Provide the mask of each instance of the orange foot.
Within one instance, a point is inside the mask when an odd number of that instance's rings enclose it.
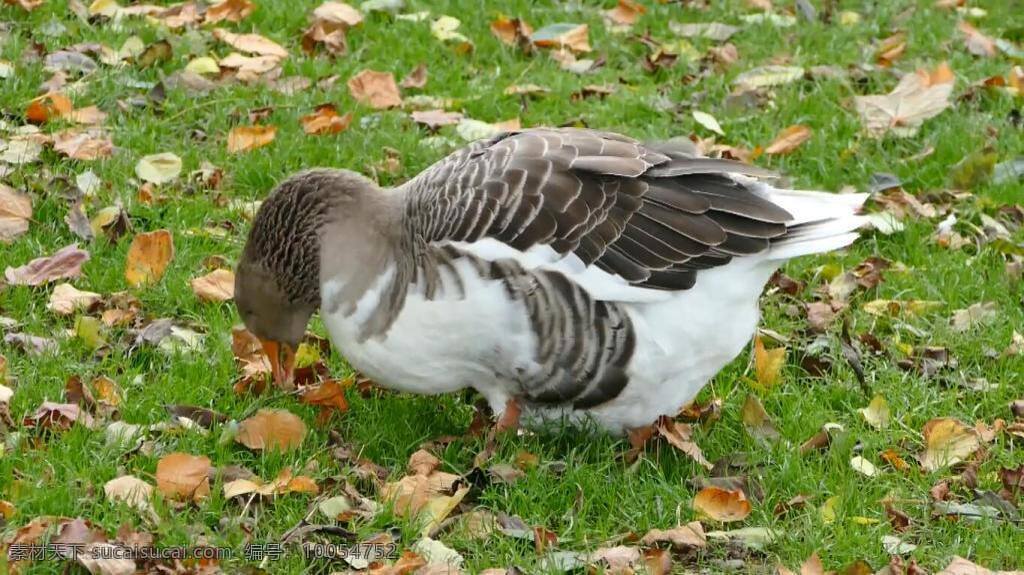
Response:
[[[502,432],[510,430],[514,431],[518,430],[520,423],[520,418],[522,410],[517,399],[513,397],[508,399],[503,413],[495,425],[495,432]]]

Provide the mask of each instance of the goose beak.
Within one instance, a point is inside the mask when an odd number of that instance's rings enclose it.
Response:
[[[260,339],[262,347],[271,364],[272,374],[275,385],[283,389],[291,389],[293,384],[295,357],[295,352],[290,345],[270,340]]]

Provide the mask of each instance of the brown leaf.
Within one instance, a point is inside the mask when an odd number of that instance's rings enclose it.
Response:
[[[752,507],[742,490],[728,490],[712,486],[708,486],[697,493],[693,500],[693,508],[700,514],[716,521],[727,522],[741,521],[751,513]]]
[[[203,276],[192,279],[190,283],[193,293],[201,300],[207,302],[223,302],[233,299],[234,293],[234,289],[235,277],[232,271],[224,269],[217,269]]]
[[[640,541],[644,545],[652,545],[663,542],[671,543],[673,547],[682,550],[707,547],[707,540],[703,528],[700,522],[695,521],[667,530],[653,529],[647,532]]]
[[[411,455],[408,463],[408,467],[414,474],[428,476],[438,469],[441,463],[439,459],[429,452],[422,448]]]
[[[546,26],[534,32],[531,36],[532,43],[536,46],[544,48],[556,48],[560,50],[567,49],[579,53],[591,52],[589,41],[589,27],[585,24],[574,24],[560,23]]]
[[[351,123],[353,116],[350,112],[342,116],[338,115],[336,107],[332,104],[323,104],[316,107],[314,113],[300,117],[300,121],[306,134],[317,135],[332,134],[336,134],[346,130]]]
[[[72,159],[89,161],[112,156],[114,151],[113,143],[107,136],[93,131],[79,132],[72,130],[66,130],[53,134],[53,146],[54,150]]]
[[[925,450],[918,456],[924,470],[935,471],[959,463],[979,449],[981,444],[976,431],[953,418],[936,418],[926,423],[923,429],[925,444]]]
[[[348,27],[353,27],[360,24],[363,20],[363,15],[356,9],[342,2],[328,1],[317,7],[313,12],[313,16],[314,20],[326,21],[344,25]]]
[[[316,20],[306,29],[302,37],[302,48],[308,54],[312,54],[315,50],[317,45],[322,45],[333,56],[344,55],[348,50],[346,34],[347,25],[321,20]]]
[[[164,274],[168,265],[174,256],[173,238],[171,232],[165,229],[138,234],[134,237],[127,253],[125,272],[125,278],[129,285],[136,287],[158,282]]]
[[[208,24],[216,23],[225,20],[233,22],[238,22],[249,16],[255,8],[254,4],[248,0],[224,0],[208,7],[203,21]]]
[[[511,19],[504,17],[500,17],[490,23],[490,27],[492,34],[505,44],[512,45],[519,45],[528,44],[530,36],[532,35],[533,30],[526,22],[518,18]]]
[[[644,551],[644,563],[649,575],[668,575],[672,569],[672,556],[670,550],[656,549],[648,549]]]
[[[636,23],[640,16],[646,12],[646,7],[631,0],[618,0],[618,4],[613,8],[604,12],[607,19],[615,24],[623,26],[631,26]]]
[[[319,406],[320,410],[317,419],[318,423],[325,424],[334,412],[344,413],[349,409],[342,384],[335,380],[328,380],[317,386],[304,389],[300,399],[302,403]]]
[[[232,351],[235,358],[240,364],[243,376],[250,377],[260,376],[271,373],[271,367],[258,338],[250,332],[243,326],[235,326],[232,330]]]
[[[422,88],[427,84],[428,74],[426,64],[420,63],[407,75],[402,79],[399,85],[402,88]]]
[[[760,441],[773,442],[780,439],[780,435],[763,406],[756,396],[750,394],[747,397],[741,409],[741,415],[744,426],[748,433],[754,438]]]
[[[4,274],[8,283],[12,285],[19,285],[38,286],[55,280],[76,278],[80,276],[82,264],[91,258],[87,251],[78,248],[76,244],[72,244],[61,249],[51,255],[34,259],[22,266],[15,268],[7,267]]]
[[[277,127],[273,125],[252,125],[250,126],[237,126],[231,129],[228,136],[227,148],[228,152],[233,153],[245,152],[268,145],[273,142],[276,136]]]
[[[836,315],[831,304],[823,302],[813,302],[806,305],[807,317],[809,326],[812,331],[820,333],[826,332],[835,319]]]
[[[793,125],[780,132],[776,139],[764,149],[764,153],[770,155],[780,155],[787,154],[793,151],[802,144],[811,138],[812,132],[809,127],[802,125]]]
[[[287,58],[289,55],[286,49],[275,42],[265,37],[255,33],[237,34],[231,32],[223,28],[215,28],[213,31],[214,38],[240,51],[261,56],[269,56],[281,59]]]
[[[963,333],[978,325],[990,322],[998,316],[998,308],[996,303],[992,302],[981,302],[970,305],[967,309],[956,310],[950,321],[953,332]]]
[[[989,37],[979,31],[972,25],[966,21],[961,20],[958,24],[958,28],[964,35],[965,44],[968,51],[972,54],[983,57],[993,57],[997,55],[997,48],[995,42]]]
[[[664,438],[677,449],[682,452],[707,469],[711,469],[713,466],[705,457],[701,449],[692,439],[692,428],[688,424],[674,421],[666,416],[662,416],[657,423],[657,429],[660,435]]]
[[[937,115],[949,107],[955,76],[947,64],[943,63],[934,70],[920,70],[905,75],[893,91],[885,95],[854,96],[855,106],[868,134],[879,137],[891,132],[898,136],[912,136],[924,121]]]
[[[30,197],[4,184],[0,184],[0,242],[8,243],[27,232],[32,215],[32,202]]]
[[[83,411],[79,405],[74,403],[56,403],[46,401],[32,414],[25,417],[21,423],[26,427],[63,431],[68,429],[77,422],[88,428],[93,428],[95,423],[91,415],[87,412]]]
[[[352,97],[361,103],[368,105],[376,109],[383,109],[400,106],[402,102],[394,76],[389,72],[380,72],[368,69],[360,72],[348,80],[347,84]]]
[[[253,450],[286,451],[298,448],[301,444],[306,434],[306,425],[299,417],[286,410],[278,409],[261,409],[253,416],[240,422],[236,441]]]
[[[880,66],[890,67],[896,60],[900,58],[905,51],[907,43],[907,34],[901,31],[891,35],[880,42],[875,51],[875,57]]]
[[[257,477],[251,478],[241,478],[225,482],[223,486],[224,497],[228,499],[244,495],[255,494],[268,497],[290,493],[305,493],[315,495],[319,493],[319,488],[311,477],[303,476],[293,476],[291,468],[284,468],[272,482],[267,483]]]
[[[166,497],[177,500],[190,499],[197,502],[208,496],[210,492],[209,475],[211,464],[210,460],[204,456],[194,456],[186,453],[176,452],[165,456],[158,461],[155,476],[158,490]]]

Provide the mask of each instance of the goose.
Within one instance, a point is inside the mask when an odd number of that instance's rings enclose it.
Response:
[[[741,162],[700,156],[689,141],[642,142],[617,133],[575,128],[534,128],[504,133],[473,143],[445,157],[403,184],[387,190],[353,171],[323,168],[306,170],[285,179],[265,198],[254,219],[236,271],[235,302],[243,323],[263,343],[276,385],[291,386],[295,351],[313,314],[318,311],[332,342],[352,367],[387,389],[435,395],[472,387],[486,399],[503,426],[592,421],[612,433],[626,433],[676,413],[748,345],[758,326],[760,293],[776,269],[787,259],[839,249],[855,241],[865,216],[857,215],[867,196],[774,188],[775,172]]]

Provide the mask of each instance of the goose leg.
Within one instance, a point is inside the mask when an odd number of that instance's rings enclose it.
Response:
[[[495,431],[500,432],[510,430],[514,431],[519,429],[521,411],[521,407],[516,397],[512,397],[507,400],[504,411],[498,420],[495,426]]]

